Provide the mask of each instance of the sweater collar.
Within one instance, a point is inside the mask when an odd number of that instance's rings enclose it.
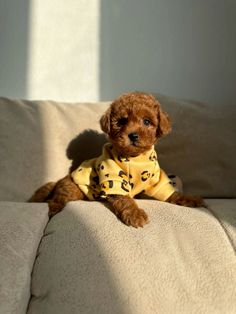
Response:
[[[153,161],[157,160],[157,155],[153,144],[151,148],[151,149],[135,157],[123,157],[119,155],[118,154],[115,149],[111,143],[109,143],[104,145],[108,146],[107,147],[111,152],[114,159],[116,159],[121,162],[131,162],[129,161],[136,162],[144,162]]]

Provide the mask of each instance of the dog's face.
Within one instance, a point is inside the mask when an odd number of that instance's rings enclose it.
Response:
[[[169,133],[171,129],[170,121],[168,115],[162,111],[160,105],[153,95],[141,93],[131,93],[123,95],[113,102],[100,120],[101,128],[108,135],[111,142],[115,147],[118,153],[123,156],[136,156],[150,149],[157,139]]]

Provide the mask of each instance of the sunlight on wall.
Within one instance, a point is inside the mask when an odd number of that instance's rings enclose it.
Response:
[[[6,29],[0,30],[1,48],[0,64],[2,71],[0,75],[0,95],[34,99],[49,99],[67,101],[87,101],[110,100],[124,92],[132,90],[142,90],[161,93],[166,95],[215,103],[235,103],[236,64],[235,60],[236,38],[235,34],[236,20],[236,2],[232,0],[198,0],[182,0],[177,2],[170,0],[149,0],[145,2],[141,0],[88,0],[70,0],[66,1],[50,0],[17,0],[21,3],[15,8],[11,2],[0,0],[1,22]]]
[[[99,34],[100,0],[75,0],[63,1],[53,0],[49,1],[43,0],[31,0],[29,47],[29,54],[27,92],[27,98],[32,99],[49,99],[65,101],[96,101],[99,97]]]

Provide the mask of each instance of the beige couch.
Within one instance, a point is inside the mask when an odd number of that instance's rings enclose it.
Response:
[[[75,167],[84,159],[98,155],[106,139],[99,129],[99,118],[109,103],[82,103],[68,104],[49,101],[35,102],[0,99],[0,286],[0,314],[17,313],[49,314],[96,313],[140,314],[165,313],[236,313],[236,260],[235,256],[236,240],[236,122],[236,106],[218,106],[174,99],[158,95],[163,108],[170,113],[173,123],[173,132],[156,146],[160,163],[167,172],[178,174],[183,180],[185,192],[202,195],[207,201],[209,208],[190,209],[152,200],[138,200],[140,206],[146,210],[150,218],[150,223],[142,229],[129,228],[118,221],[103,203],[80,201],[69,203],[64,210],[48,222],[47,205],[26,203],[26,201],[37,187],[49,180],[56,180],[66,174],[70,166]]]

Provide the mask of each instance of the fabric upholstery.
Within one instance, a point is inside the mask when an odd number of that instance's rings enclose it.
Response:
[[[53,218],[49,223],[47,227],[39,249],[39,254],[36,260],[32,280],[32,297],[29,306],[28,314],[101,313],[125,313],[129,314],[158,313],[236,313],[236,267],[235,250],[226,233],[228,227],[222,228],[221,222],[208,209],[193,209],[150,200],[141,200],[137,202],[140,207],[146,210],[150,218],[150,223],[142,229],[130,228],[124,225],[101,203],[81,201],[69,203],[64,211]],[[228,208],[223,219],[228,220],[228,224],[236,219],[236,199],[229,207],[226,200],[221,205],[222,210]]]
[[[48,207],[44,204],[33,204],[22,203],[0,202],[0,314],[25,314],[30,297],[31,275],[36,254],[39,243],[43,234],[44,229],[48,221]]]
[[[236,248],[236,200],[234,199],[211,199],[207,200],[207,201],[209,208],[209,209],[215,217],[220,223],[222,227],[226,233],[231,244],[234,249]]]
[[[80,158],[92,156],[99,146],[98,153],[100,153],[100,142],[95,140],[91,146],[90,132],[86,131],[77,138],[78,134],[89,128],[99,129],[99,125],[98,121],[101,113],[107,108],[106,104],[102,105],[96,104],[64,104],[51,101],[41,101],[37,102],[29,101],[17,101],[6,99],[0,99],[0,144],[1,148],[0,153],[0,200],[13,201],[26,201],[38,187],[48,181],[57,180],[67,174],[71,163],[67,157],[72,158],[79,155]],[[68,145],[74,138],[75,140],[66,152]],[[92,133],[93,138],[97,139],[96,134]],[[103,136],[103,143],[106,141]]]
[[[235,122],[236,112],[236,106],[225,104],[220,105],[212,104],[207,104],[186,100],[175,99],[158,94],[157,98],[164,108],[169,113],[173,123],[172,133],[160,142],[158,146],[160,165],[168,172],[174,173],[181,177],[183,181],[183,188],[186,193],[192,193],[211,198],[221,198],[236,197],[236,164],[235,160],[236,150],[236,126]]]
[[[74,169],[85,159],[96,157],[101,154],[101,147],[106,141],[105,135],[100,133],[99,118],[107,108],[110,103],[62,103],[50,101],[19,101],[0,98],[0,200],[11,201],[26,201],[38,187],[48,181],[59,179],[67,173],[70,166]],[[199,194],[204,197],[236,197],[236,187],[235,183],[236,169],[235,157],[236,153],[236,143],[235,139],[236,127],[234,121],[236,114],[236,106],[230,106],[226,104],[219,106],[208,105],[191,101],[178,100],[158,94],[157,98],[162,105],[163,109],[169,113],[173,122],[173,132],[158,143],[157,150],[160,166],[168,173],[173,173],[179,175],[183,181],[185,193]]]

